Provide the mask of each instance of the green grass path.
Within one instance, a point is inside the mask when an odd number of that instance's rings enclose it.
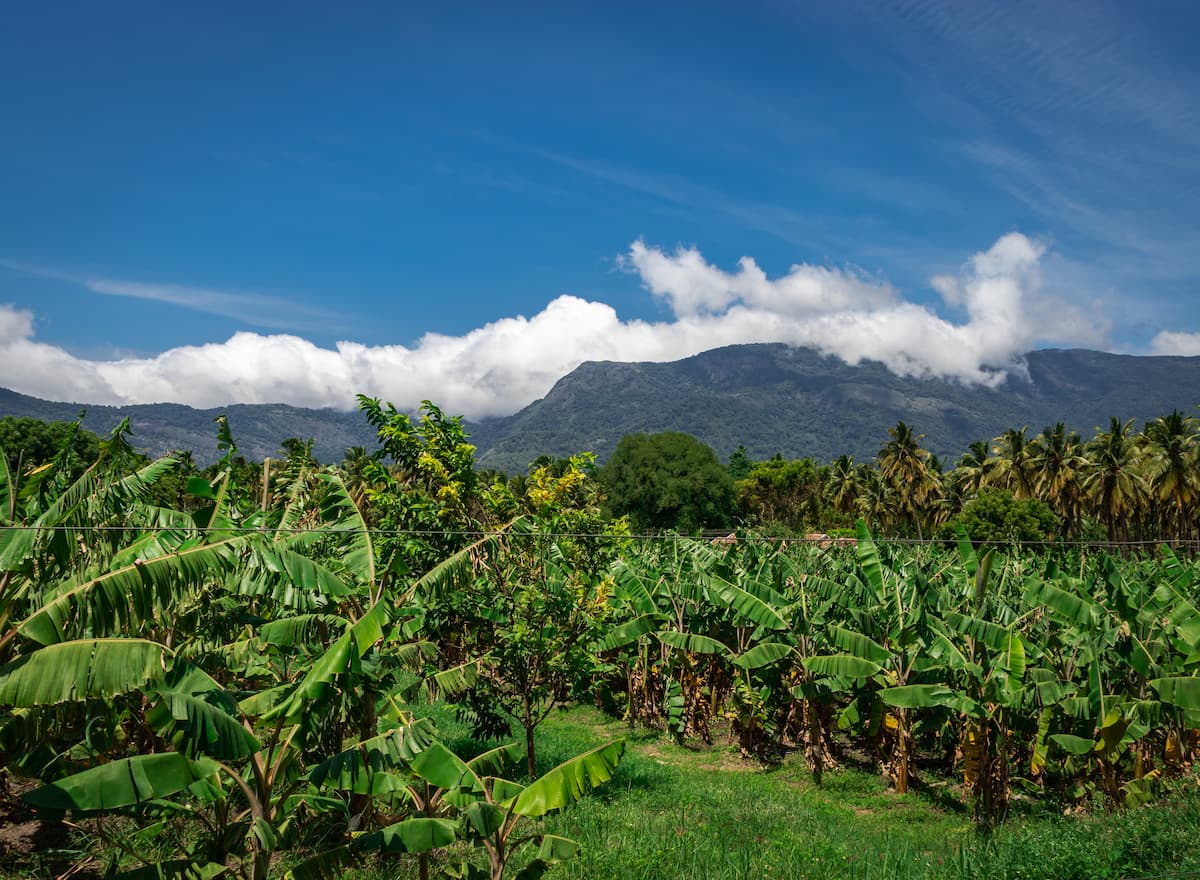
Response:
[[[627,737],[627,754],[613,779],[574,807],[545,820],[545,830],[575,839],[584,846],[580,858],[555,868],[548,877],[582,880],[751,880],[755,878],[789,878],[878,880],[1101,880],[1169,875],[1175,880],[1200,876],[1200,793],[1177,795],[1161,804],[1122,814],[1064,818],[1049,812],[1012,819],[988,840],[979,836],[951,791],[937,785],[899,797],[878,776],[855,768],[828,772],[818,788],[798,754],[776,767],[765,769],[739,758],[736,749],[722,745],[697,750],[681,747],[655,732],[636,731],[591,708],[577,707],[552,715],[538,731],[538,762],[541,772],[582,751],[618,737]],[[447,744],[465,754],[483,750],[447,712],[434,710]]]

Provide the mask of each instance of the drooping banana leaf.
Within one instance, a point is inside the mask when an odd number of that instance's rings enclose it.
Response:
[[[739,668],[751,670],[757,669],[779,661],[793,653],[793,646],[782,642],[763,642],[756,645],[737,657],[734,663]]]
[[[140,755],[103,764],[69,776],[30,792],[22,797],[32,806],[56,810],[107,811],[137,805],[176,794],[217,771],[217,765],[210,760],[191,761],[180,753],[169,752],[157,754]]]
[[[243,723],[238,705],[220,685],[202,670],[186,662],[178,662],[155,692],[157,701],[146,714],[146,722],[179,750],[191,757],[203,755],[222,761],[228,761],[254,754],[261,748],[259,741]]]
[[[511,806],[514,813],[525,816],[538,817],[578,801],[586,791],[611,779],[624,754],[626,745],[625,739],[618,739],[569,760],[549,771],[528,786],[516,797]]]
[[[74,640],[42,647],[0,668],[0,706],[24,707],[107,698],[139,689],[164,674],[165,658],[171,653],[164,646],[147,640],[114,638]]]
[[[835,646],[850,654],[879,665],[886,664],[890,656],[889,651],[877,642],[864,634],[836,625],[832,625],[827,628],[826,633]]]
[[[183,598],[198,593],[201,588],[230,570],[249,539],[245,537],[233,537],[214,543],[190,547],[156,559],[135,562],[52,594],[44,604],[17,626],[23,636],[45,645],[66,641],[71,633],[87,630],[94,636],[105,636],[122,628],[158,620]]]
[[[710,594],[716,598],[716,604],[726,607],[745,620],[771,630],[783,630],[788,628],[787,621],[765,601],[720,577],[712,576],[710,580]]]
[[[610,629],[603,637],[592,644],[589,648],[595,653],[600,653],[622,647],[632,643],[642,636],[657,630],[667,618],[664,614],[655,612],[641,615],[635,618]]]
[[[930,708],[936,706],[951,706],[956,704],[957,700],[955,693],[947,686],[932,684],[916,684],[886,688],[879,691],[879,697],[888,705],[896,708],[913,709]]]
[[[867,678],[881,671],[882,667],[878,664],[863,658],[848,654],[820,655],[803,659],[803,665],[810,671],[820,675],[851,679]]]
[[[677,649],[698,654],[718,654],[732,659],[733,653],[730,648],[718,640],[704,635],[671,631],[656,632],[657,638],[664,644]]]

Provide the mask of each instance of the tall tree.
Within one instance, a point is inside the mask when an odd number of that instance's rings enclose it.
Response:
[[[827,492],[828,500],[835,511],[847,517],[854,515],[861,489],[860,473],[851,456],[841,455],[833,463],[830,470]]]
[[[990,456],[989,444],[985,441],[975,441],[970,444],[968,451],[961,456],[956,466],[956,470],[959,474],[958,478],[963,485],[964,493],[972,497],[978,494],[989,481],[996,462]]]
[[[1092,466],[1084,481],[1084,486],[1101,521],[1104,525],[1110,540],[1126,540],[1130,534],[1130,519],[1136,516],[1145,497],[1145,488],[1143,479],[1136,469],[1137,450],[1134,438],[1131,433],[1132,419],[1124,422],[1112,416],[1109,431],[1098,433],[1087,447]]]
[[[1083,477],[1089,465],[1079,434],[1068,431],[1063,421],[1043,429],[1035,444],[1031,458],[1034,492],[1036,497],[1046,502],[1062,520],[1065,535],[1072,538],[1078,534],[1083,511]]]
[[[923,537],[922,520],[926,517],[927,508],[940,492],[940,480],[931,465],[931,453],[919,444],[924,435],[917,435],[905,422],[899,421],[896,426],[888,429],[890,439],[883,444],[878,455],[880,475],[895,490],[902,514],[915,529],[919,537]]]
[[[737,484],[738,505],[745,516],[766,523],[777,523],[794,530],[819,526],[824,503],[824,480],[814,462],[808,458],[791,461],[776,458],[753,465],[749,475]]]
[[[1148,488],[1152,498],[1170,510],[1171,526],[1180,540],[1187,539],[1196,529],[1196,516],[1191,512],[1200,496],[1200,426],[1195,418],[1187,417],[1176,411],[1147,423],[1144,433],[1146,453]]]
[[[382,447],[377,460],[363,462],[363,475],[368,484],[365,491],[373,520],[380,528],[397,533],[382,541],[380,550],[385,567],[394,568],[398,574],[423,573],[470,541],[469,532],[479,529],[478,517],[481,511],[478,480],[474,467],[475,447],[468,442],[460,417],[448,417],[431,401],[422,402],[420,418],[416,422],[389,403],[383,407],[378,400],[359,395],[359,407],[376,430]]]
[[[711,448],[696,438],[680,432],[662,432],[650,435],[638,433],[622,438],[612,456],[599,472],[599,477],[608,494],[608,510],[616,516],[626,515],[635,529],[672,529],[692,533],[707,528],[727,528],[732,525],[736,509],[734,481]]]
[[[995,439],[993,480],[995,484],[1010,491],[1016,498],[1029,498],[1034,496],[1034,447],[1026,436],[1029,427],[1025,426],[1020,429],[1011,428]]]

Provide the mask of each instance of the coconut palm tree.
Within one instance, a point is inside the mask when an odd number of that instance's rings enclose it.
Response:
[[[1030,498],[1034,496],[1034,467],[1032,462],[1036,449],[1026,436],[1028,425],[1019,429],[1010,428],[994,440],[994,478],[995,484],[1012,492],[1015,498]]]
[[[1176,536],[1183,541],[1195,530],[1195,518],[1187,515],[1200,497],[1200,474],[1197,469],[1200,462],[1200,423],[1174,409],[1170,414],[1147,423],[1143,433],[1146,469],[1149,493],[1153,501],[1167,506],[1172,512],[1170,517]],[[1168,518],[1164,515],[1164,528]]]
[[[883,444],[877,457],[881,477],[895,490],[902,514],[915,528],[919,537],[923,537],[921,521],[925,514],[927,505],[941,493],[940,476],[932,466],[931,453],[919,444],[924,435],[916,435],[907,424],[900,420],[896,426],[888,429],[890,439]]]
[[[855,465],[853,457],[841,454],[831,466],[827,491],[829,501],[837,512],[848,516],[853,514],[862,488],[859,469]]]
[[[966,452],[961,456],[955,468],[956,478],[965,496],[973,497],[989,483],[996,462],[990,456],[989,444],[985,441],[973,441]]]
[[[898,505],[896,493],[889,483],[882,479],[877,469],[866,465],[859,465],[859,493],[856,501],[857,513],[879,533],[885,533],[893,529],[898,516]]]
[[[1137,446],[1130,432],[1133,420],[1122,421],[1112,416],[1109,430],[1098,433],[1087,445],[1091,466],[1083,481],[1083,486],[1107,531],[1110,540],[1124,540],[1130,536],[1130,522],[1140,511],[1146,496],[1145,483],[1137,468]]]
[[[1074,432],[1069,432],[1062,421],[1052,426],[1046,426],[1032,445],[1031,464],[1033,468],[1033,486],[1036,497],[1044,501],[1061,517],[1066,535],[1077,535],[1082,514],[1083,494],[1082,478],[1089,466],[1081,438]]]

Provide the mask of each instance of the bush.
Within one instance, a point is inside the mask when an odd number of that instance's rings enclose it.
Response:
[[[1060,527],[1059,517],[1042,501],[1035,499],[1015,499],[1011,492],[1001,489],[986,489],[965,506],[958,520],[973,541],[992,544],[1053,540]]]

